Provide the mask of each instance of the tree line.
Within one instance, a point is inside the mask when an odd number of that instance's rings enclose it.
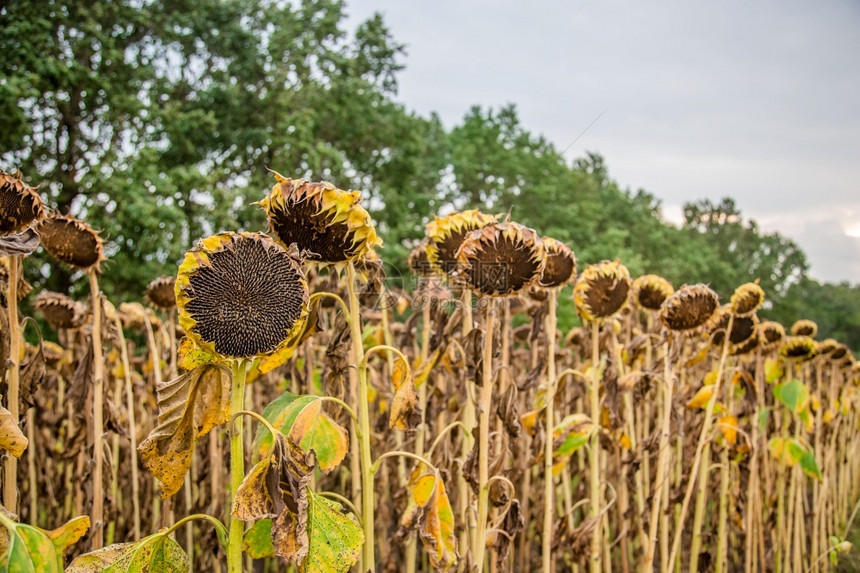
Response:
[[[605,159],[594,152],[569,162],[552,143],[521,125],[515,105],[494,109],[473,107],[448,131],[436,115],[420,116],[395,100],[398,72],[404,68],[405,51],[378,14],[347,30],[347,4],[339,0],[298,0],[291,4],[266,0],[51,0],[43,2],[12,0],[0,6],[0,110],[5,122],[0,135],[0,168],[22,170],[31,183],[43,182],[42,193],[57,210],[88,219],[108,240],[110,260],[102,287],[112,298],[139,297],[152,277],[172,272],[184,252],[197,238],[222,229],[263,229],[265,216],[254,204],[273,183],[268,167],[289,176],[333,181],[340,187],[361,189],[385,243],[383,259],[406,274],[406,255],[424,234],[424,225],[437,212],[469,207],[497,213],[510,211],[517,220],[570,245],[581,264],[619,257],[634,275],[655,272],[676,284],[705,282],[726,299],[737,285],[758,278],[771,305],[760,314],[789,325],[799,317],[817,321],[822,337],[833,336],[860,351],[860,289],[856,285],[821,283],[811,278],[805,253],[784,233],[766,233],[742,214],[731,198],[685,204],[683,225],[671,225],[662,218],[660,201],[650,192],[621,187],[611,176]],[[75,277],[37,263],[28,265],[28,278],[39,287],[75,293]],[[571,325],[575,314],[570,304],[560,309],[560,326]]]

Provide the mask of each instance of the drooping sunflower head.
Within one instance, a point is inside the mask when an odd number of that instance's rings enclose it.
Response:
[[[627,299],[631,284],[631,279],[628,269],[617,260],[613,261],[605,260],[596,264],[588,265],[578,277],[573,290],[574,303],[580,315],[585,321],[594,322],[601,321],[612,316],[622,308]]]
[[[832,361],[837,362],[841,361],[849,354],[849,350],[847,346],[843,344],[839,343],[835,349],[829,355]]]
[[[444,275],[450,275],[456,271],[458,266],[457,253],[467,235],[472,232],[497,221],[495,216],[482,213],[476,209],[453,213],[442,217],[435,217],[426,227],[427,246],[426,251],[427,259],[437,272]]]
[[[418,277],[426,277],[435,274],[434,270],[429,261],[427,254],[427,247],[429,241],[425,238],[411,251],[408,257],[408,264],[413,274]]]
[[[757,328],[747,340],[738,344],[731,344],[729,351],[732,356],[737,356],[747,354],[755,350],[761,346],[761,336]]]
[[[327,182],[311,182],[301,179],[288,179],[273,171],[277,181],[267,197],[258,203],[266,211],[270,232],[286,247],[295,244],[305,260],[323,265],[344,263],[362,258],[373,247],[382,245],[382,241],[377,235],[369,214],[360,204],[361,196],[360,191],[344,191]]]
[[[266,235],[255,233],[228,233],[214,235],[202,240],[188,252],[179,268],[175,289],[180,325],[195,344],[206,352],[228,360],[278,355],[284,359],[288,358],[307,317],[308,287],[295,249],[286,250]]]
[[[818,327],[814,321],[805,319],[802,319],[795,322],[791,327],[790,331],[793,336],[803,336],[813,338],[817,335]]]
[[[468,287],[480,295],[493,296],[506,296],[515,295],[531,287],[540,277],[545,265],[545,254],[543,242],[534,230],[514,222],[492,223],[470,233],[465,237],[456,255],[459,265],[456,275],[464,281]]]
[[[781,323],[766,320],[760,323],[759,328],[763,350],[771,350],[779,344],[785,336],[785,330]]]
[[[631,293],[631,298],[635,307],[644,312],[655,312],[659,311],[666,299],[674,293],[674,289],[671,283],[664,278],[653,274],[640,276],[632,282]]]
[[[146,289],[147,298],[157,307],[166,310],[176,307],[175,284],[176,278],[172,276],[162,276],[155,279],[149,283]]]
[[[816,356],[818,352],[818,345],[811,337],[805,336],[787,336],[781,343],[779,349],[779,355],[784,359],[797,362],[805,362],[810,360]]]
[[[80,303],[63,294],[49,291],[42,291],[37,296],[33,304],[37,310],[54,329],[71,329],[80,327],[83,324],[85,316],[85,307]]]
[[[577,262],[573,251],[565,244],[557,240],[550,237],[544,237],[543,240],[546,261],[544,269],[539,280],[539,285],[546,288],[559,288],[564,286],[576,278]]]
[[[703,284],[685,285],[666,299],[661,308],[660,317],[665,326],[670,330],[692,336],[709,329],[719,318],[719,302],[717,294],[709,287]]]
[[[20,173],[13,175],[0,170],[0,236],[20,232],[28,228],[31,224],[44,216],[44,206],[36,188],[31,187],[22,180]]]
[[[735,353],[736,349],[744,345],[749,342],[751,338],[757,338],[758,334],[759,318],[754,314],[746,316],[735,316],[731,321],[731,331],[729,334],[729,351]],[[712,344],[719,347],[723,344],[732,314],[731,307],[731,303],[720,308],[718,320],[711,329],[711,340]]]
[[[828,338],[819,343],[818,349],[819,355],[828,357],[837,349],[839,345],[838,341],[832,338]]]
[[[761,307],[764,302],[765,294],[763,290],[756,281],[746,283],[736,288],[730,299],[731,309],[735,316],[740,317],[748,316],[753,314]]]
[[[38,229],[42,246],[56,259],[73,267],[84,271],[92,269],[99,273],[101,263],[105,260],[104,243],[98,232],[94,230],[86,223],[70,216],[56,215],[50,215],[40,222]]]

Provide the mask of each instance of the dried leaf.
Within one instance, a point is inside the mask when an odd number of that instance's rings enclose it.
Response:
[[[714,385],[705,385],[697,391],[695,395],[687,402],[686,407],[692,409],[705,409],[713,394],[714,390]]]
[[[391,376],[394,393],[389,420],[389,429],[409,430],[417,426],[421,418],[418,406],[418,397],[416,393],[411,368],[399,355],[394,362],[394,368]]]
[[[22,232],[0,236],[0,256],[29,255],[37,249],[40,243],[40,237],[34,229],[30,228]]]
[[[718,426],[724,438],[729,445],[733,446],[737,443],[738,420],[736,416],[723,416],[718,419]]]
[[[321,470],[328,472],[339,465],[349,450],[349,438],[346,430],[333,419],[322,409],[323,403],[320,397],[285,393],[277,398],[263,410],[263,417],[288,438],[292,444],[300,449],[305,454],[313,452]],[[257,436],[258,450],[262,456],[273,448],[273,438],[268,429],[260,425]]]
[[[16,458],[20,458],[27,448],[29,443],[27,438],[21,431],[18,425],[13,418],[11,412],[4,407],[0,406],[0,448],[7,451]]]
[[[162,498],[167,497],[177,492],[182,485],[190,464],[195,440],[209,432],[213,427],[225,423],[229,417],[229,377],[223,374],[220,367],[213,365],[205,365],[157,386],[158,412],[158,424],[138,447],[144,464],[162,484]]]
[[[417,528],[422,544],[429,555],[431,566],[437,571],[447,572],[453,570],[459,558],[457,551],[457,541],[454,529],[454,515],[443,483],[440,476],[425,464],[419,463],[411,475],[407,487],[410,493],[409,500],[400,524],[407,529]]]
[[[553,474],[558,475],[576,451],[587,444],[592,434],[596,429],[590,418],[584,414],[578,413],[568,415],[557,424],[553,430]]]
[[[521,430],[521,426],[518,413],[518,394],[516,386],[512,384],[505,391],[502,395],[496,406],[496,414],[502,422],[510,436],[515,437],[519,437]]]
[[[189,567],[187,555],[178,543],[160,531],[137,542],[116,544],[79,556],[70,564],[65,573],[187,573]]]

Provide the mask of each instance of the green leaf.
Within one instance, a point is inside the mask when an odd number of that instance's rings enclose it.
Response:
[[[306,557],[299,568],[302,573],[342,573],[347,571],[357,562],[364,540],[363,531],[356,518],[351,512],[347,512],[341,504],[318,495],[308,488],[308,526],[309,549]]]
[[[47,531],[29,525],[18,523],[0,514],[0,523],[5,528],[0,539],[0,572],[19,573],[62,573],[64,564],[63,554],[68,547],[79,540],[89,528],[89,518],[85,516],[76,518],[64,525],[52,531]]]
[[[70,564],[65,573],[187,573],[189,568],[187,555],[177,542],[160,531],[137,542],[116,544],[79,556]]]
[[[243,552],[255,559],[260,559],[274,556],[274,548],[271,535],[272,525],[272,519],[266,518],[255,522],[245,533],[243,543]]]
[[[263,410],[263,417],[305,453],[315,452],[318,467],[325,472],[331,471],[343,460],[349,449],[348,432],[322,410],[323,400],[315,396],[303,396],[286,393],[276,399]],[[258,430],[257,441],[260,454],[264,455],[271,450],[273,445],[272,436],[268,429],[261,425]]]
[[[765,359],[764,369],[765,373],[765,378],[767,383],[773,383],[783,375],[783,371],[777,359],[773,358]]]
[[[776,385],[773,388],[774,397],[781,403],[794,413],[798,414],[806,408],[809,402],[810,397],[808,388],[799,380],[794,379],[782,384]]]
[[[801,456],[799,461],[801,468],[805,474],[820,481],[822,479],[822,475],[815,458],[815,453],[810,449]]]

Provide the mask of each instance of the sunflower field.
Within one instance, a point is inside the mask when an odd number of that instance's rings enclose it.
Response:
[[[409,256],[410,289],[394,288],[382,259],[382,241],[359,192],[273,173],[274,186],[255,203],[269,222],[265,229],[219,232],[190,243],[174,274],[152,278],[144,300],[112,300],[99,289],[108,253],[103,239],[86,221],[54,212],[21,176],[0,173],[0,357],[3,363],[0,447],[3,451],[0,571],[225,572],[612,571],[834,571],[853,549],[848,537],[860,507],[860,367],[846,344],[818,337],[817,324],[801,317],[789,327],[757,317],[768,296],[757,280],[738,285],[725,301],[707,284],[675,285],[652,273],[633,278],[621,260],[606,260],[578,268],[575,248],[503,216],[465,209],[434,217]],[[35,293],[22,272],[39,251],[89,287],[86,301],[46,290]],[[572,300],[579,324],[559,326],[559,303]]]

